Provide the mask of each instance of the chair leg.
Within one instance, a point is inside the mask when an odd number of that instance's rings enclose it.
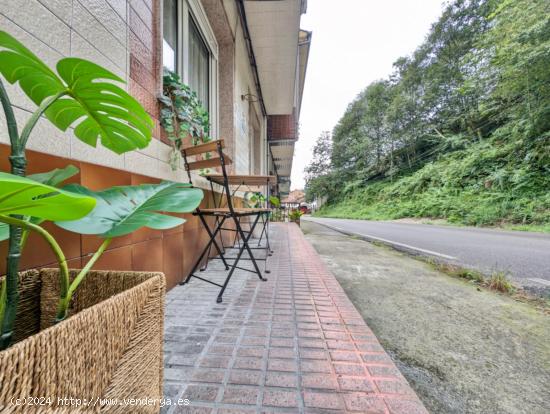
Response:
[[[258,215],[255,220],[250,233],[246,236],[243,231],[240,225],[239,217],[233,217],[236,226],[240,236],[242,239],[242,244],[239,249],[239,253],[234,260],[229,273],[218,295],[216,302],[221,304],[223,294],[230,280],[245,249],[246,249],[249,254],[254,266],[255,270],[259,277],[261,281],[265,281],[268,279],[263,278],[260,271],[258,266],[250,249],[248,245],[248,242],[251,236],[252,232],[258,221],[260,215]]]
[[[262,225],[263,223],[262,231],[259,238],[257,246],[260,247],[261,247],[261,243],[263,239],[266,229],[266,222],[262,214]]]
[[[211,256],[212,246],[214,245],[215,246],[218,253],[224,262],[225,262],[224,256],[225,252],[225,248],[223,244],[222,232],[221,231],[219,232],[221,249],[216,244],[216,242],[214,238],[214,243],[210,244],[208,251],[207,257],[210,258]],[[199,269],[202,272],[206,270],[208,266],[208,259],[205,263],[204,266]],[[216,216],[216,221],[215,226],[221,226],[220,223],[220,217]],[[205,220],[201,220],[203,221],[203,225],[207,228],[207,231],[209,231],[207,226],[206,225]],[[228,268],[227,264],[225,264],[226,270],[228,270]],[[223,221],[226,218],[222,218]],[[208,236],[211,236],[210,232]]]
[[[212,233],[206,221],[202,215],[200,217],[203,224],[211,239],[212,243],[210,243],[209,252],[210,254],[210,249],[213,243],[225,267],[225,270],[229,270],[229,266],[225,259],[224,254],[225,253],[219,246],[216,240],[217,233],[221,234],[221,229],[227,217],[222,218],[221,223],[220,221],[218,225],[218,220],[216,220],[216,234]]]
[[[266,216],[265,230],[267,247],[268,255],[268,256],[272,256],[273,252],[271,249],[269,238],[269,226],[270,220],[269,216]]]
[[[210,237],[209,241],[203,250],[198,259],[195,263],[191,271],[186,279],[179,283],[181,286],[187,283],[191,278],[199,267],[202,260],[209,249],[212,243],[216,243],[216,247],[222,258],[223,262],[226,266],[226,270],[229,269],[228,265],[220,251],[219,247],[217,247],[217,243],[215,241],[215,237],[220,230],[225,220],[225,216],[215,230],[213,234],[201,214],[199,216],[208,233]]]
[[[240,232],[241,236],[245,241],[243,244],[247,251],[253,264],[255,270],[258,275],[259,279],[264,281],[268,280],[262,277],[261,272],[252,252],[251,248],[250,248],[248,243],[259,220],[260,216],[261,215],[257,215],[250,229],[250,232],[247,237],[240,226],[238,226],[238,231]]]

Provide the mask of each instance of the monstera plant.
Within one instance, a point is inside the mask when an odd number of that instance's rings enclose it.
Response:
[[[185,222],[183,218],[162,214],[156,211],[179,213],[184,213],[194,210],[202,200],[203,194],[201,190],[192,188],[187,184],[168,182],[130,186],[115,187],[96,193],[76,184],[70,184],[61,189],[56,188],[25,178],[5,173],[0,173],[0,222],[22,228],[25,235],[34,231],[46,241],[56,256],[60,271],[60,296],[56,320],[58,322],[66,318],[69,304],[76,289],[111,242],[113,238],[129,234],[142,227],[146,227],[163,230],[177,226]],[[55,221],[58,226],[77,233],[99,235],[104,241],[71,283],[64,253],[53,236],[38,224],[45,220]],[[3,301],[0,305],[0,317],[6,313]],[[18,218],[14,215],[26,215],[29,219]],[[2,297],[6,295],[3,288]]]
[[[96,201],[93,197],[72,193],[26,178],[6,173],[0,173],[0,222],[23,230],[24,237],[22,237],[21,246],[25,243],[28,233],[35,232],[44,239],[53,251],[58,261],[61,275],[60,279],[61,297],[67,298],[69,290],[69,274],[65,257],[55,238],[37,223],[46,220],[72,220],[81,218],[89,213],[94,208]],[[3,280],[0,292],[0,321],[4,318],[6,312],[11,310],[6,308],[6,297],[8,292],[6,288],[6,280]],[[23,215],[33,217],[32,219],[20,217]],[[58,313],[58,318],[62,319],[64,315]]]
[[[99,143],[106,148],[118,154],[146,147],[151,139],[153,122],[141,105],[116,83],[124,82],[118,76],[90,61],[72,57],[59,60],[54,71],[22,44],[8,33],[0,31],[0,75],[10,84],[17,84],[37,107],[20,130],[9,97],[0,77],[0,99],[4,112],[11,148],[11,174],[2,174],[0,178],[0,229],[0,240],[9,238],[6,277],[0,286],[0,350],[8,347],[11,341],[19,294],[18,289],[19,260],[29,232],[35,232],[42,236],[53,250],[59,262],[61,294],[57,316],[58,321],[65,318],[72,293],[113,238],[130,232],[142,226],[162,229],[181,224],[183,219],[156,212],[186,212],[194,209],[202,197],[202,192],[182,184],[170,183],[115,188],[96,193],[75,185],[58,188],[65,180],[78,172],[75,166],[25,177],[27,163],[25,151],[30,136],[42,116],[62,131],[72,128],[76,138],[94,147]],[[44,220],[57,221],[59,226],[74,231],[102,236],[104,241],[87,265],[70,284],[63,252],[53,238],[40,224]]]

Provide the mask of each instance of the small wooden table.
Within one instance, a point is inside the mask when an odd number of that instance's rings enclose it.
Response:
[[[277,180],[276,176],[266,175],[227,175],[227,183],[230,185],[260,186],[264,186],[272,184],[276,184]],[[224,176],[221,174],[208,174],[203,176],[210,181],[217,184],[224,185]]]

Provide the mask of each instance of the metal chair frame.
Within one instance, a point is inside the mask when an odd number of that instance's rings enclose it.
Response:
[[[252,251],[259,249],[249,246],[250,239],[261,217],[264,225],[263,234],[267,225],[269,209],[252,209],[244,211],[234,207],[232,199],[237,190],[231,193],[226,166],[226,160],[223,151],[223,142],[219,139],[216,143],[216,148],[223,177],[222,192],[219,198],[219,203],[216,202],[213,183],[210,179],[211,190],[216,207],[212,209],[205,209],[197,208],[192,214],[198,216],[207,232],[209,237],[209,241],[197,259],[189,275],[179,284],[187,284],[193,277],[221,288],[217,297],[217,303],[221,303],[223,299],[223,294],[236,269],[248,271],[256,274],[261,281],[268,280],[263,277],[257,262],[263,260],[267,262],[267,258],[256,258]],[[199,276],[196,273],[206,255],[208,259],[213,245],[225,267],[229,271],[224,282],[220,284]],[[220,236],[221,244],[215,239],[222,230],[234,230],[239,241],[238,252],[235,257],[225,257],[226,249],[236,248],[223,245],[223,240]],[[189,161],[187,151],[183,149],[182,154],[189,181],[192,185],[192,165]],[[244,230],[241,223],[242,217],[250,217],[252,220],[249,231]],[[249,269],[238,266],[239,260],[251,260],[254,269]],[[212,229],[208,224],[205,217],[215,217],[215,222]],[[227,208],[220,209],[219,205],[225,193]],[[223,227],[227,220],[233,221],[235,229]],[[249,257],[242,257],[246,250]],[[192,155],[198,155],[195,151]]]

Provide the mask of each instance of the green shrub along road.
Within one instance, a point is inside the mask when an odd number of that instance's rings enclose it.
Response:
[[[394,219],[406,217],[441,218],[453,223],[469,225],[505,225],[537,230],[550,231],[550,2],[529,0],[453,0],[447,3],[441,16],[432,26],[424,42],[408,56],[396,59],[392,73],[385,79],[373,81],[352,101],[332,132],[322,132],[314,148],[312,161],[306,169],[306,196],[308,200],[328,196],[328,203],[319,214],[332,217],[375,219]]]
[[[492,139],[475,143],[462,150],[442,155],[440,159],[428,164],[416,171],[393,179],[387,179],[366,185],[347,186],[339,200],[322,208],[318,215],[329,217],[383,220],[413,217],[443,218],[452,223],[470,225],[499,225],[508,224],[519,229],[550,231],[550,173],[528,169],[520,157],[523,144],[521,140],[505,140]]]

